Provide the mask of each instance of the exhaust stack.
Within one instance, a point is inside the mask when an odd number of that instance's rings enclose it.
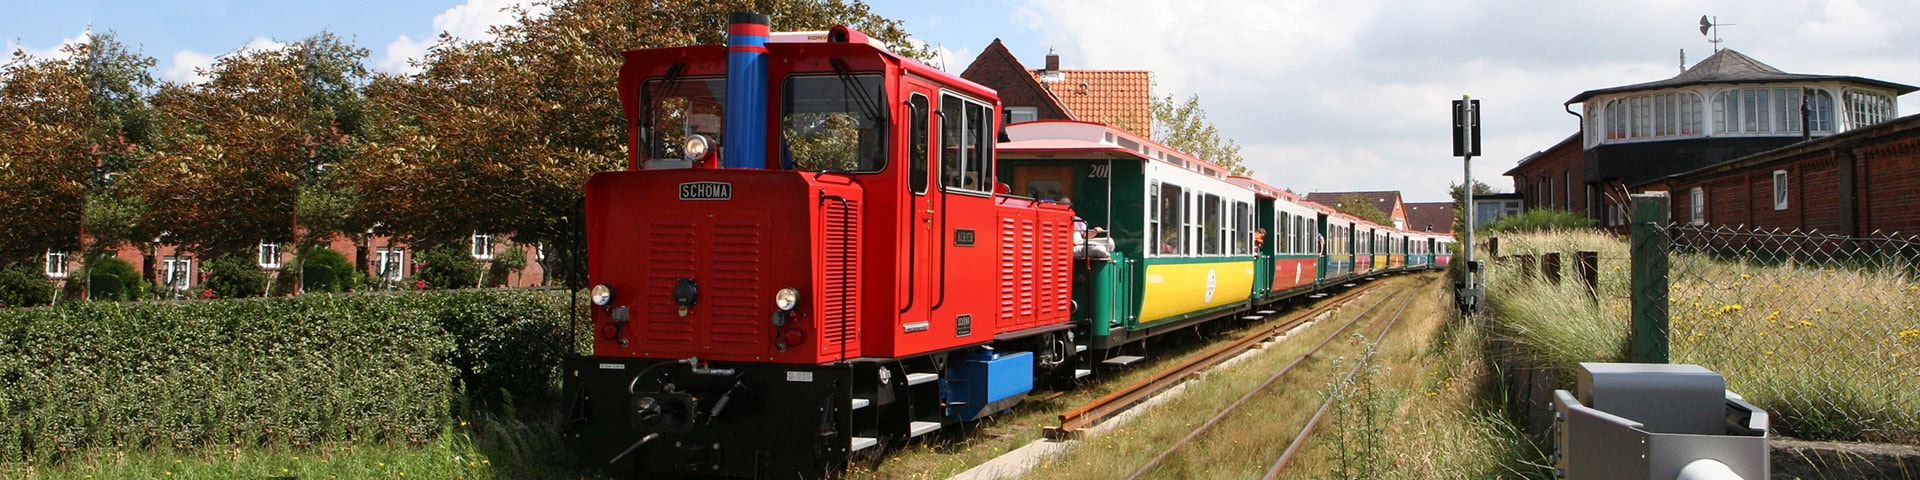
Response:
[[[766,47],[769,34],[769,17],[761,13],[730,13],[728,31],[728,45],[724,139],[721,166],[725,168],[766,168],[766,112],[768,101],[768,91]]]

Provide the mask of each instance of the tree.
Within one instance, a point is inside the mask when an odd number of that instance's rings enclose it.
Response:
[[[1347,194],[1336,202],[1335,209],[1339,211],[1379,225],[1391,227],[1394,223],[1390,215],[1374,206],[1370,200],[1361,194]]]
[[[47,252],[73,252],[79,250],[89,152],[87,134],[94,120],[84,73],[75,54],[84,53],[85,44],[62,47],[69,56],[63,59],[37,59],[18,51],[0,71],[0,161],[0,267],[16,263],[25,263]]]
[[[1231,139],[1225,138],[1207,118],[1206,113],[1200,106],[1198,94],[1190,95],[1184,102],[1176,102],[1172,95],[1154,99],[1151,108],[1153,119],[1153,139],[1164,145],[1213,163],[1227,169],[1230,175],[1248,175],[1252,171],[1244,165],[1244,159],[1240,152],[1241,146]]]
[[[627,134],[615,86],[623,50],[724,42],[726,12],[757,11],[770,15],[775,29],[822,29],[835,24],[849,24],[911,56],[929,57],[925,47],[915,47],[897,22],[874,15],[864,3],[781,0],[710,2],[683,0],[637,2],[630,0],[557,0],[532,6],[544,16],[517,9],[518,22],[495,28],[496,41],[466,42],[444,35],[420,65],[425,69],[415,76],[376,76],[366,88],[369,120],[382,127],[341,167],[346,188],[356,193],[352,216],[380,220],[403,240],[422,247],[455,242],[476,231],[504,232],[520,243],[564,240],[581,229],[579,207],[585,182],[593,172],[623,167]]]
[[[308,155],[309,141],[301,127],[309,111],[296,57],[286,49],[239,51],[220,58],[212,68],[212,78],[203,85],[164,84],[153,97],[162,149],[133,174],[129,187],[146,207],[140,222],[170,231],[170,241],[206,259],[252,251],[261,241],[282,242],[292,239],[298,175]]]
[[[1463,227],[1466,209],[1463,186],[1458,183],[1449,183],[1450,194],[1454,207],[1453,230],[1457,234],[1465,231]],[[1477,180],[1473,180],[1474,196],[1495,194],[1493,187]]]
[[[85,232],[92,242],[87,246],[88,254],[103,253],[129,243],[141,243],[159,233],[153,226],[139,223],[145,206],[137,198],[122,191],[122,177],[151,158],[158,142],[158,133],[154,128],[155,114],[150,99],[157,84],[149,71],[156,63],[154,59],[131,50],[110,31],[93,35],[76,56],[89,94],[93,117],[87,134],[92,171],[89,177],[85,208]]]

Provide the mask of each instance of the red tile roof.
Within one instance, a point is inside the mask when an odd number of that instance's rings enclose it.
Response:
[[[1149,70],[1076,70],[1064,69],[1058,71],[1055,77],[1042,70],[1029,70],[1030,74],[1069,110],[1074,119],[1114,125],[1146,138],[1152,139],[1150,106],[1152,101]]]

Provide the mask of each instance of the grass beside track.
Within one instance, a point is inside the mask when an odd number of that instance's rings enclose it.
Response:
[[[1454,314],[1443,281],[1426,286],[1407,311],[1398,332],[1389,335],[1353,382],[1340,389],[1339,399],[1300,454],[1281,473],[1280,478],[1345,479],[1429,479],[1551,478],[1551,472],[1542,467],[1546,453],[1504,414],[1503,396],[1494,367],[1485,354],[1486,335],[1476,322],[1461,319]]]
[[[1369,475],[1339,475],[1340,454],[1318,445],[1327,437],[1351,436],[1361,422],[1340,422],[1358,417],[1330,414],[1316,430],[1308,447],[1283,472],[1283,476],[1307,478],[1485,478],[1520,477],[1536,450],[1500,417],[1481,414],[1482,398],[1498,399],[1484,390],[1488,376],[1479,336],[1471,327],[1448,321],[1447,295],[1437,273],[1383,280],[1417,288],[1407,295],[1415,298],[1374,357],[1374,370],[1387,378],[1376,380],[1378,398],[1400,397],[1394,408],[1381,409],[1371,423],[1381,432]],[[1147,478],[1259,478],[1327,396],[1329,383],[1343,375],[1363,353],[1367,341],[1400,305],[1400,297],[1374,311],[1382,320],[1357,324],[1309,361],[1301,364],[1280,384],[1254,397],[1229,419],[1149,473]],[[1266,378],[1368,306],[1389,297],[1392,284],[1338,310],[1303,331],[1241,363],[1212,372],[1190,384],[1179,396],[1116,430],[1090,438],[1031,472],[1026,478],[1121,478]],[[1408,415],[1425,415],[1422,421],[1409,421]]]
[[[1058,415],[1099,397],[1116,388],[1140,381],[1161,369],[1203,354],[1206,348],[1218,341],[1235,338],[1251,332],[1254,326],[1248,325],[1199,339],[1188,333],[1175,333],[1150,340],[1158,351],[1142,362],[1103,379],[1044,402],[1028,401],[1011,410],[952,431],[943,431],[930,438],[923,438],[898,451],[891,452],[878,464],[853,465],[845,476],[850,479],[945,479],[1040,439],[1043,427],[1058,426]],[[1356,311],[1356,304],[1350,304],[1340,309]],[[1295,309],[1283,311],[1283,316],[1299,312]],[[1378,298],[1382,292],[1378,290],[1368,298]]]

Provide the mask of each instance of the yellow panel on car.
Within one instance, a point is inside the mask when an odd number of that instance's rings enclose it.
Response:
[[[1172,318],[1215,307],[1245,301],[1249,296],[1254,282],[1255,266],[1251,258],[1236,258],[1214,262],[1200,261],[1183,261],[1179,263],[1157,263],[1150,260],[1145,272],[1144,289],[1141,305],[1140,323],[1145,323]]]

